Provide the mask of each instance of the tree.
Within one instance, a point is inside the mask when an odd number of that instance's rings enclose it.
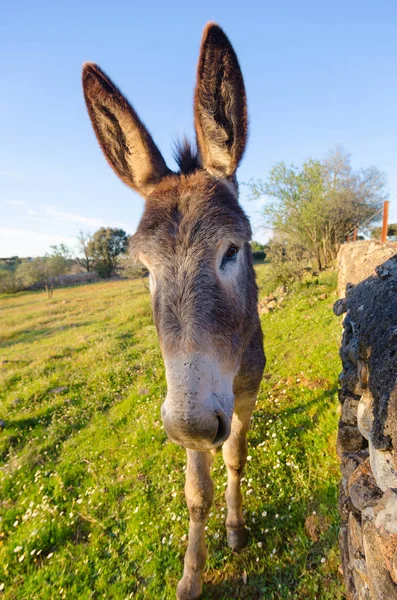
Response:
[[[51,256],[55,257],[61,257],[65,259],[66,260],[72,261],[73,259],[73,253],[72,249],[65,244],[63,243],[62,243],[58,245],[54,245],[50,246],[50,247],[52,251]]]
[[[93,264],[98,274],[102,277],[106,278],[110,277],[117,265],[117,259],[119,255],[127,253],[129,237],[124,230],[115,228],[108,228],[102,227],[93,235],[87,246],[87,253]]]
[[[81,256],[77,256],[76,259],[77,264],[83,267],[87,272],[91,272],[92,261],[90,256],[88,252],[88,248],[91,240],[92,239],[92,235],[88,233],[85,233],[80,229],[77,238],[77,246]]]
[[[389,237],[393,238],[397,237],[397,224],[389,224],[387,230],[387,237]],[[382,228],[380,227],[376,227],[371,230],[371,237],[374,239],[380,239],[381,237]]]
[[[4,269],[0,269],[0,293],[11,293],[21,290],[21,285],[19,281],[15,276],[15,272],[10,270]]]
[[[325,235],[326,246],[332,261],[335,257],[340,245],[346,238],[347,234],[352,231],[354,227],[366,223],[362,230],[367,232],[370,225],[379,219],[379,211],[387,196],[385,189],[387,183],[385,174],[374,167],[363,168],[357,171],[353,171],[350,161],[350,156],[342,148],[338,147],[329,152],[323,163],[325,184],[326,184],[328,208],[328,225]]]
[[[384,174],[374,167],[353,171],[350,161],[350,156],[340,148],[336,148],[322,161],[310,159],[299,169],[293,165],[289,167],[284,163],[278,163],[272,168],[266,181],[259,180],[250,182],[251,197],[257,198],[265,194],[269,200],[265,205],[263,213],[265,224],[273,229],[273,233],[281,244],[305,248],[310,258],[317,263],[317,268],[321,270],[333,261],[341,244],[354,226],[366,221],[372,222],[385,197],[386,178]]]
[[[265,260],[266,256],[265,246],[262,244],[258,242],[253,240],[252,242],[251,240],[251,246],[252,254],[254,261],[261,261]]]
[[[54,279],[68,272],[70,268],[70,262],[61,255],[54,254],[23,261],[17,268],[15,276],[21,282],[24,287],[29,287],[35,284],[41,284],[46,290],[49,298],[53,296]]]
[[[322,260],[319,248],[319,233],[323,227],[324,213],[321,209],[324,193],[321,163],[311,160],[306,162],[300,171],[295,166],[287,167],[284,162],[276,164],[271,170],[267,182],[256,182],[251,188],[251,194],[257,197],[265,194],[272,199],[264,208],[264,215],[266,223],[272,227],[281,243],[293,245],[300,245],[310,250],[312,255],[318,262],[319,269],[322,269]]]

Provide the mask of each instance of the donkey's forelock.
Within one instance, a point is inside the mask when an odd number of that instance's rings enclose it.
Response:
[[[180,174],[190,174],[194,172],[200,168],[200,163],[199,154],[197,148],[185,136],[182,140],[176,140],[174,147],[173,155],[176,162],[179,168]]]

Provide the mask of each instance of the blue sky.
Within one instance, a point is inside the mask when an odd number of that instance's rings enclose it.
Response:
[[[87,60],[96,61],[122,89],[148,127],[171,168],[175,167],[172,158],[172,139],[183,133],[192,134],[192,98],[201,32],[206,22],[214,19],[226,30],[238,54],[246,82],[251,127],[249,145],[238,175],[241,182],[254,177],[265,177],[271,165],[278,161],[298,164],[308,157],[322,158],[330,148],[340,143],[352,154],[354,167],[374,165],[387,173],[391,198],[397,196],[397,1],[356,0],[325,2],[306,0],[253,1],[147,2],[106,2],[21,0],[2,5],[0,35],[0,256],[43,254],[54,242],[74,243],[78,228],[94,232],[100,225],[121,226],[133,234],[143,209],[143,201],[116,178],[99,150],[85,110],[80,81],[81,64]],[[248,202],[242,186],[242,202],[254,225],[254,238],[262,239],[259,203]],[[391,219],[397,222],[397,201],[391,204]]]

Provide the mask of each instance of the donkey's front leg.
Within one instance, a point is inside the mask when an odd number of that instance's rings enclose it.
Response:
[[[227,514],[226,524],[228,544],[232,550],[239,550],[247,543],[247,532],[245,528],[245,522],[242,511],[241,477],[247,458],[247,433],[249,428],[251,415],[255,405],[256,397],[249,397],[245,396],[236,399],[234,412],[232,420],[231,432],[230,436],[223,446],[223,455],[228,473],[228,479],[226,492]]]
[[[213,485],[210,474],[210,470],[212,458],[208,451],[203,452],[187,450],[187,464],[185,494],[190,516],[188,546],[184,561],[184,570],[183,577],[179,583],[177,590],[177,600],[193,600],[200,597],[202,588],[202,574],[205,564],[206,558],[205,535],[205,526],[213,497]]]

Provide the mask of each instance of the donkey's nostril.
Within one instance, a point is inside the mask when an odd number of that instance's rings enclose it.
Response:
[[[229,437],[230,431],[230,424],[226,416],[217,414],[217,418],[218,422],[218,427],[217,432],[213,441],[213,445],[218,445],[222,443]]]

